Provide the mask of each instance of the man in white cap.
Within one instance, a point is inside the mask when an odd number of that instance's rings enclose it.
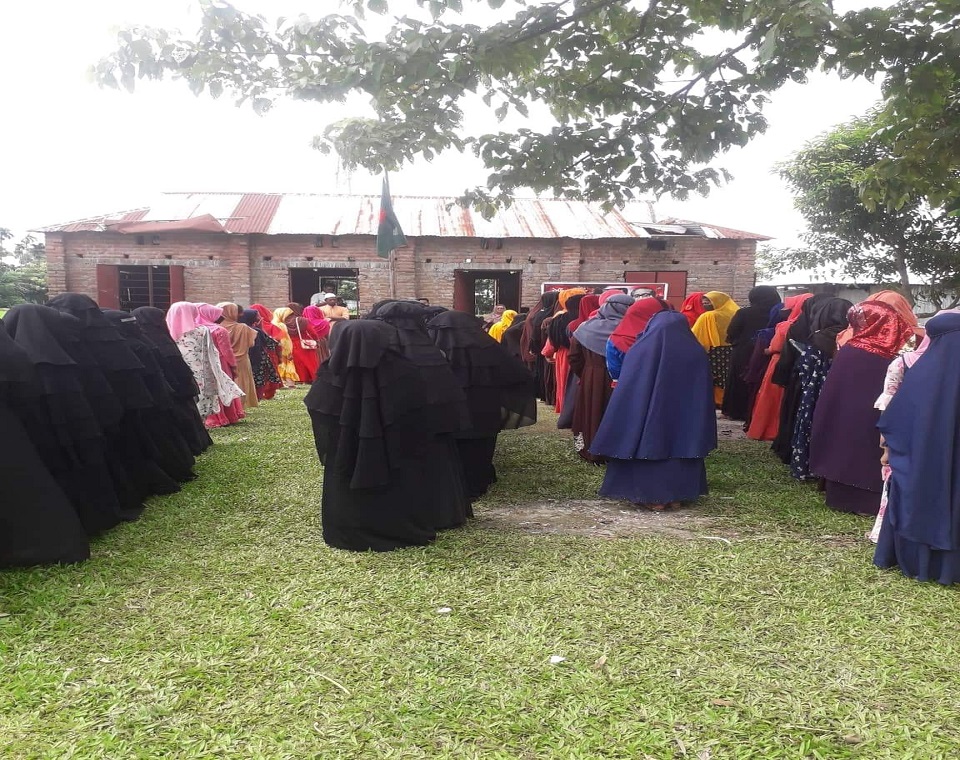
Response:
[[[348,308],[339,306],[336,294],[326,292],[323,296],[324,303],[319,307],[321,311],[328,320],[332,322],[347,321],[350,317],[350,313]]]

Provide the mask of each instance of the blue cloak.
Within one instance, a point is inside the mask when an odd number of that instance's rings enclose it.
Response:
[[[717,446],[717,432],[712,379],[708,356],[691,332],[686,317],[676,312],[662,312],[652,317],[646,329],[626,355],[618,382],[592,445],[591,453],[611,459],[632,460],[703,459]]]

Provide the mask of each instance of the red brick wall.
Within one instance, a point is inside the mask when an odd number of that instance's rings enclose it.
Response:
[[[523,305],[531,305],[539,298],[541,282],[562,280],[622,281],[626,270],[688,271],[688,290],[722,290],[743,304],[754,281],[755,241],[718,240],[690,237],[668,239],[666,251],[648,250],[646,239],[573,240],[569,239],[505,239],[498,250],[495,240],[485,249],[477,238],[417,238],[393,254],[393,262],[376,256],[374,238],[367,236],[338,237],[335,248],[329,236],[323,236],[323,247],[316,247],[316,236],[179,233],[160,234],[160,245],[137,246],[136,236],[108,233],[59,233],[46,235],[50,295],[70,290],[96,296],[96,264],[185,265],[185,291],[187,300],[216,302],[229,299],[244,304],[261,302],[272,308],[289,301],[289,268],[358,268],[361,310],[387,297],[428,297],[433,304],[452,306],[455,270],[462,269],[516,271],[521,273]]]

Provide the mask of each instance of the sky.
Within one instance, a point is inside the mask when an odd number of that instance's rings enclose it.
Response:
[[[356,112],[354,106],[282,102],[262,117],[226,98],[195,97],[182,82],[137,83],[136,92],[102,90],[88,80],[87,68],[114,48],[117,28],[134,23],[192,31],[197,14],[196,0],[45,0],[10,3],[0,12],[0,68],[4,73],[5,115],[1,140],[3,181],[0,185],[0,224],[19,235],[42,226],[147,205],[159,192],[176,191],[379,193],[379,179],[364,172],[340,172],[335,157],[325,157],[311,147],[312,138],[329,123]],[[806,85],[790,84],[774,94],[765,111],[770,129],[746,147],[726,153],[713,163],[731,171],[736,179],[708,195],[681,202],[665,197],[655,205],[658,218],[677,217],[775,236],[777,246],[796,243],[805,226],[792,207],[792,196],[771,168],[818,134],[866,110],[880,98],[878,85],[817,73]],[[458,195],[470,187],[485,184],[486,172],[472,155],[446,155],[431,163],[422,161],[390,176],[393,195]],[[335,12],[335,0],[237,0],[242,9],[278,16]],[[840,0],[838,10],[878,4]],[[485,6],[470,22],[479,23],[494,16]],[[414,0],[395,0],[395,7],[415,6]]]

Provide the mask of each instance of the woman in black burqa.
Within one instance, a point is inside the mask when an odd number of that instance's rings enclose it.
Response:
[[[81,349],[85,355],[82,364],[85,380],[101,388],[105,379],[110,396],[101,400],[110,402],[103,409],[102,423],[111,461],[122,466],[129,478],[129,487],[124,501],[131,508],[142,507],[144,500],[153,495],[174,493],[180,490],[180,483],[161,467],[162,456],[156,440],[163,432],[147,427],[141,412],[153,406],[153,400],[144,380],[146,369],[114,325],[109,322],[93,299],[82,294],[66,293],[49,300],[50,306],[79,320],[80,328],[78,335]]]
[[[749,390],[744,375],[751,358],[757,333],[768,326],[771,310],[782,301],[779,292],[773,286],[755,286],[748,294],[749,306],[739,309],[731,320],[727,330],[727,340],[732,346],[730,368],[724,393],[722,412],[729,419],[741,421],[747,420],[749,413]]]
[[[470,421],[464,394],[444,354],[433,342],[426,328],[426,321],[444,310],[438,307],[427,307],[416,301],[389,300],[376,303],[364,319],[383,321],[396,328],[401,353],[418,368],[427,394],[428,405],[422,410],[426,429],[434,431],[428,442],[432,460],[431,487],[423,489],[421,497],[434,505],[436,529],[452,528],[463,524],[472,513],[454,436],[470,429]]]
[[[497,477],[493,461],[498,435],[501,430],[515,429],[536,423],[536,399],[533,377],[523,364],[499,343],[486,333],[473,315],[457,311],[444,311],[427,322],[427,328],[436,346],[442,350],[466,396],[470,417],[470,429],[455,435],[456,442],[469,496],[472,500],[483,496]]]
[[[178,428],[190,446],[192,453],[196,456],[202,453],[213,444],[212,440],[197,407],[199,389],[190,367],[185,362],[178,346],[171,336],[162,310],[154,307],[140,307],[132,311],[141,329],[141,334],[144,340],[156,349],[158,359],[166,381],[170,385],[175,402],[173,412]]]
[[[36,376],[35,391],[19,408],[30,436],[43,462],[72,503],[87,533],[92,535],[139,516],[142,507],[131,492],[128,475],[118,461],[110,455],[102,423],[104,419],[113,422],[114,396],[102,374],[99,379],[81,363],[94,361],[83,350],[79,337],[80,327],[77,319],[48,307],[34,304],[24,304],[13,308],[5,316],[3,322],[6,331],[26,353],[34,367]],[[116,404],[116,423],[120,420],[119,404]]]
[[[74,507],[41,458],[26,427],[37,420],[26,411],[40,400],[40,381],[26,351],[16,343],[0,325],[0,482],[2,490],[0,501],[0,566],[27,566],[41,564],[74,563],[89,558],[89,547],[86,533]]]
[[[182,482],[196,479],[192,469],[196,461],[190,446],[176,424],[174,415],[175,401],[172,391],[164,376],[156,350],[145,339],[135,316],[125,311],[106,309],[102,312],[116,328],[145,368],[142,378],[151,396],[153,404],[136,412],[140,422],[151,434],[159,456],[157,463],[172,479]]]
[[[558,303],[559,291],[549,291],[544,293],[538,303],[531,309],[529,318],[525,321],[521,337],[521,349],[522,359],[531,367],[534,374],[537,397],[548,404],[553,404],[555,399],[555,378],[553,365],[547,362],[542,353],[546,339],[545,321],[553,316]]]
[[[438,504],[445,501],[448,515],[462,511],[462,495],[438,487],[434,440],[438,425],[421,369],[403,353],[397,328],[378,320],[361,320],[339,323],[333,331],[332,354],[322,366],[304,402],[310,413],[317,451],[324,468],[322,499],[323,538],[332,547],[357,551],[384,551],[427,544],[436,537]]]

